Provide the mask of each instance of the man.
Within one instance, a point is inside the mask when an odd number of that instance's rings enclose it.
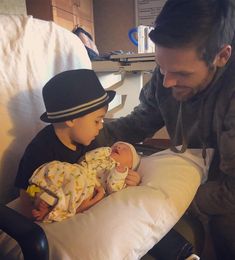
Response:
[[[214,156],[210,167],[208,181],[199,188],[194,201],[194,205],[201,215],[208,217],[219,259],[235,259],[235,115],[235,40],[234,36],[235,18],[235,2],[231,0],[168,0],[156,20],[155,29],[150,32],[150,38],[156,45],[156,62],[158,66],[154,72],[151,80],[142,90],[140,96],[140,103],[131,114],[126,117],[106,124],[103,133],[109,145],[117,139],[132,142],[139,142],[152,135],[162,127],[166,126],[172,145],[172,149],[176,152],[183,152],[188,148],[196,148],[201,149],[203,159],[207,156],[206,149],[214,148]],[[104,144],[100,135],[100,144]],[[175,147],[182,144],[181,149]]]

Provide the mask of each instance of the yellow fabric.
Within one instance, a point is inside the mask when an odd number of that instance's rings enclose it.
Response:
[[[41,192],[41,190],[38,186],[34,185],[30,185],[30,187],[29,185],[26,191],[29,195],[29,196],[34,198],[36,194],[37,193]]]

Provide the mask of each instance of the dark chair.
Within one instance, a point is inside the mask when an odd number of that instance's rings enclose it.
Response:
[[[0,229],[16,240],[21,248],[23,255],[25,260],[49,260],[49,248],[47,239],[45,234],[42,228],[38,225],[32,221],[10,208],[4,205],[0,204]]]

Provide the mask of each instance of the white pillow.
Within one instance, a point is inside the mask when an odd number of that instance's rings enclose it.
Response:
[[[188,150],[184,155],[177,155],[166,149],[166,151],[147,157],[142,158],[139,171],[142,176],[142,182],[140,186],[134,187],[129,187],[119,192],[113,194],[107,197],[87,211],[64,221],[50,224],[40,224],[45,231],[49,242],[50,250],[50,259],[66,259],[71,260],[75,259],[98,260],[130,260],[139,259],[170,230],[186,210],[192,200],[201,181],[202,176],[206,171],[200,154],[195,150]]]

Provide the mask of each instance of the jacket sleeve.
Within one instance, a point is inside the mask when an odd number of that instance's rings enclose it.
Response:
[[[218,135],[218,150],[215,155],[215,159],[217,162],[217,169],[212,169],[211,174],[219,173],[216,179],[210,180],[200,187],[197,193],[196,198],[196,202],[202,212],[211,215],[218,215],[229,214],[235,210],[235,94],[233,94],[230,100],[228,107],[225,112],[225,116],[222,124],[221,129]]]
[[[152,136],[155,132],[164,126],[164,122],[161,115],[158,105],[157,94],[156,95],[157,87],[157,70],[155,70],[151,79],[143,88],[141,91],[139,99],[140,99],[140,104],[134,108],[134,109],[130,114],[125,117],[120,118],[107,123],[105,123],[104,127],[101,131],[97,141],[101,145],[110,145],[116,141],[121,140],[126,141],[132,143],[136,143],[144,140],[144,138]]]

